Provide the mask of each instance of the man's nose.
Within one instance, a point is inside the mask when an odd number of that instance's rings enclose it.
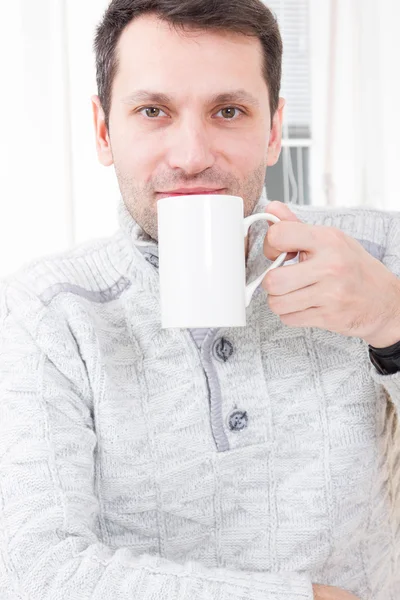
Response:
[[[189,118],[176,125],[171,132],[171,137],[169,141],[169,149],[167,158],[170,169],[180,169],[188,175],[194,175],[200,173],[213,166],[215,162],[215,158],[212,146],[211,134],[208,130],[206,124],[200,120],[196,121]]]

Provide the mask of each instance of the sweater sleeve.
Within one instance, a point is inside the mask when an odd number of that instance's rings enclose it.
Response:
[[[392,213],[387,237],[385,254],[381,262],[400,279],[400,212]],[[371,374],[375,382],[383,386],[390,396],[400,415],[400,372],[390,375],[381,375],[373,365],[371,368]],[[400,307],[399,305],[397,318],[400,320]]]
[[[55,315],[54,326],[44,330],[43,307],[36,297],[32,306],[27,301],[11,303],[8,293],[4,290],[0,315],[0,597],[5,600],[157,600],[313,600],[311,580],[306,574],[240,571],[208,567],[196,562],[176,563],[155,555],[137,555],[129,548],[112,548],[101,542],[98,527],[99,503],[95,493],[94,460],[97,442],[91,407],[88,377],[74,337],[63,314]]]

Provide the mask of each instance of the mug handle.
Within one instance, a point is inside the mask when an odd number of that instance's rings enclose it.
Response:
[[[245,304],[246,308],[249,306],[255,291],[261,283],[268,272],[273,269],[281,266],[285,261],[287,256],[287,252],[284,252],[270,265],[268,269],[253,282],[245,287]],[[244,219],[244,237],[247,236],[250,226],[254,223],[260,220],[265,220],[274,223],[280,222],[279,218],[269,213],[259,213],[261,214],[252,215]]]

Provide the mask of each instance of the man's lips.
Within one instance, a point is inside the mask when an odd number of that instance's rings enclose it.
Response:
[[[177,190],[166,192],[157,192],[158,199],[175,196],[197,195],[202,194],[200,195],[204,195],[221,194],[226,188],[219,189],[201,188],[194,188],[186,189],[182,188]]]

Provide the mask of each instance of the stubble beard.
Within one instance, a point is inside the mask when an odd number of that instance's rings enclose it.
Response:
[[[252,214],[261,196],[264,184],[266,171],[264,162],[243,181],[230,176],[213,173],[203,173],[198,176],[184,179],[181,175],[178,181],[172,177],[158,178],[156,182],[140,185],[130,176],[122,172],[114,162],[115,170],[122,198],[131,216],[136,222],[153,240],[158,241],[158,224],[156,191],[160,189],[175,189],[186,186],[191,187],[202,187],[220,185],[221,189],[227,189],[223,194],[242,197],[244,202],[244,216],[246,217]]]

